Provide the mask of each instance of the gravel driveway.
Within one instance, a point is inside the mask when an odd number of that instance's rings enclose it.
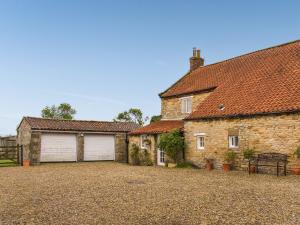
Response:
[[[153,167],[139,167],[109,162],[91,163],[47,164],[35,167],[25,168],[18,167],[8,168],[0,168],[0,224],[225,224],[300,224],[300,176],[279,177],[268,175],[249,175],[244,172],[231,172],[226,174],[221,171],[208,172],[204,170],[188,169],[172,169]]]

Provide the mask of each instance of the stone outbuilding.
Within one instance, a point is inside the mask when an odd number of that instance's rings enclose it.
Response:
[[[69,162],[92,161],[111,160],[119,162],[127,162],[127,134],[131,131],[139,127],[139,125],[131,122],[117,122],[95,121],[70,120],[47,119],[30,117],[24,117],[17,129],[17,142],[19,145],[23,145],[24,153],[24,160],[30,160],[31,165],[43,162]]]

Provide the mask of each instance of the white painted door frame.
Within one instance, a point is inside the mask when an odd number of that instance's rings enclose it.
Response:
[[[158,147],[157,152],[157,165],[162,166],[166,165],[165,164],[165,155],[164,151],[161,151]]]

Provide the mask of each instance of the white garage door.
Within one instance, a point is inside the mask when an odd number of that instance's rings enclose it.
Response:
[[[86,161],[107,160],[114,160],[115,158],[115,147],[114,136],[110,135],[86,135],[84,138],[84,160]]]
[[[41,138],[41,162],[56,162],[73,161],[77,161],[76,140],[76,135],[62,134],[43,134]]]

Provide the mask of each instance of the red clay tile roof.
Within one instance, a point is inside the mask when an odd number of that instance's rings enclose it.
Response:
[[[48,119],[31,117],[30,117],[24,117],[24,118],[29,124],[33,130],[47,130],[70,131],[79,131],[102,132],[129,132],[140,127],[138,124],[130,122],[118,122],[96,121],[73,120],[71,120]]]
[[[160,120],[162,121],[155,122],[143,127],[137,129],[129,133],[130,135],[149,134],[156,134],[165,133],[175,129],[179,129],[182,130],[184,124],[182,120]]]
[[[194,119],[238,116],[300,111],[300,40],[254,52],[221,62],[201,67],[185,76],[169,89],[165,92],[161,94],[161,97],[168,97],[206,90],[212,88],[216,88],[211,95],[209,95],[187,119]],[[218,109],[221,104],[225,107],[223,110]]]

